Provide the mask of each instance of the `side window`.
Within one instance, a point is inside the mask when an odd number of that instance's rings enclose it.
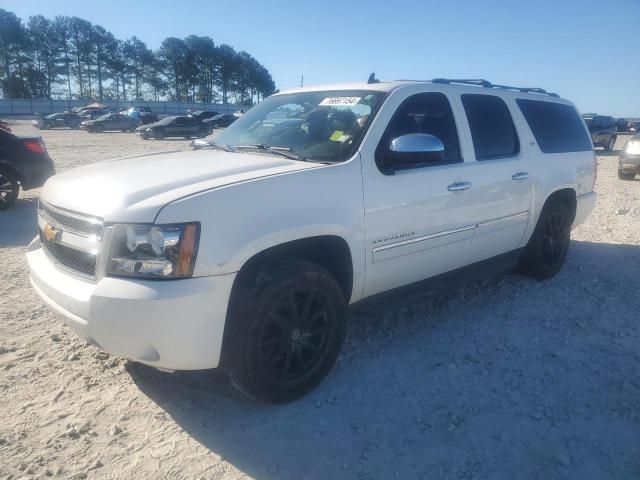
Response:
[[[555,102],[523,99],[517,99],[516,101],[524,116],[534,136],[539,147],[543,153],[559,153],[585,151],[592,151],[591,140],[575,108],[570,105]],[[592,126],[595,122],[597,117],[593,119]]]
[[[513,156],[519,152],[519,142],[516,130],[511,115],[507,106],[501,98],[493,95],[473,94],[463,94],[461,98],[468,120],[475,152],[476,159],[480,161]]]
[[[444,146],[444,160],[436,164],[462,162],[457,131],[453,114],[448,99],[444,94],[435,92],[417,94],[407,99],[399,106],[386,129],[378,149],[386,148],[392,140],[400,136],[413,133],[423,133],[432,135],[440,139]]]

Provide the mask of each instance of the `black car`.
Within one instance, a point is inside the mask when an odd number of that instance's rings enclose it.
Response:
[[[209,119],[203,121],[209,132],[216,128],[225,128],[232,124],[235,121],[242,116],[242,114],[236,113],[231,113],[229,114],[225,114],[217,115]]]
[[[219,115],[220,114],[216,111],[210,110],[200,110],[189,113],[190,118],[191,117],[196,118],[202,121]]]
[[[136,134],[140,135],[143,139],[155,138],[160,139],[167,137],[181,137],[188,138],[197,137],[201,138],[206,136],[208,131],[205,125],[197,118],[186,116],[168,116],[155,123],[141,126],[136,129]]]
[[[32,122],[32,125],[40,129],[63,128],[78,129],[83,119],[78,114],[70,112],[63,112],[61,113],[55,113],[40,117]]]
[[[48,154],[44,143],[41,137],[35,137],[17,136],[0,129],[0,210],[5,210],[14,204],[18,196],[20,187],[25,190],[41,187],[47,179],[55,173],[54,164]]]
[[[589,129],[594,147],[603,147],[606,151],[611,151],[614,149],[617,137],[617,125],[616,121],[613,117],[594,114],[583,114],[582,116]]]
[[[129,116],[129,115],[118,113],[110,113],[93,120],[87,120],[81,124],[81,128],[82,128],[91,133],[107,131],[112,131],[133,132],[139,124],[138,120]]]
[[[628,133],[629,131],[629,126],[630,122],[625,118],[618,118],[616,122],[617,127],[617,131],[621,133]]]

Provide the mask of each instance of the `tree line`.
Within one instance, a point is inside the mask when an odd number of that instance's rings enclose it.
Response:
[[[103,27],[77,17],[57,16],[51,20],[41,15],[31,16],[25,24],[13,13],[0,8],[0,91],[3,98],[53,98],[95,100],[111,99],[126,100],[167,100],[192,102],[252,104],[275,92],[275,85],[268,70],[247,52],[238,51],[226,44],[216,45],[211,38],[191,35],[183,39],[172,37],[166,38],[157,50],[152,50],[141,40],[134,36],[126,40],[120,40]]]

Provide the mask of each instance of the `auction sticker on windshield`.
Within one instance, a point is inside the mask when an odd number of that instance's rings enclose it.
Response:
[[[347,106],[356,105],[360,101],[361,97],[327,97],[322,100],[319,104],[319,106]]]

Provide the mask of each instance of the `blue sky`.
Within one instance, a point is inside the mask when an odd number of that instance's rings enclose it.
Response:
[[[194,1],[158,0],[101,1],[53,0],[46,2],[31,0],[0,0],[0,7],[14,12],[25,21],[31,15],[76,15],[103,26],[122,39],[136,35],[154,49],[167,36],[208,35],[217,43],[228,43],[238,50],[247,50],[269,69],[279,89],[298,87],[302,73],[306,84],[365,80],[373,70],[380,79],[452,77],[484,77],[496,83],[541,87],[558,93],[574,102],[580,110],[620,116],[640,116],[640,0],[532,0],[528,1],[466,0],[451,1],[397,0],[391,2],[323,0],[319,2],[246,0]]]

